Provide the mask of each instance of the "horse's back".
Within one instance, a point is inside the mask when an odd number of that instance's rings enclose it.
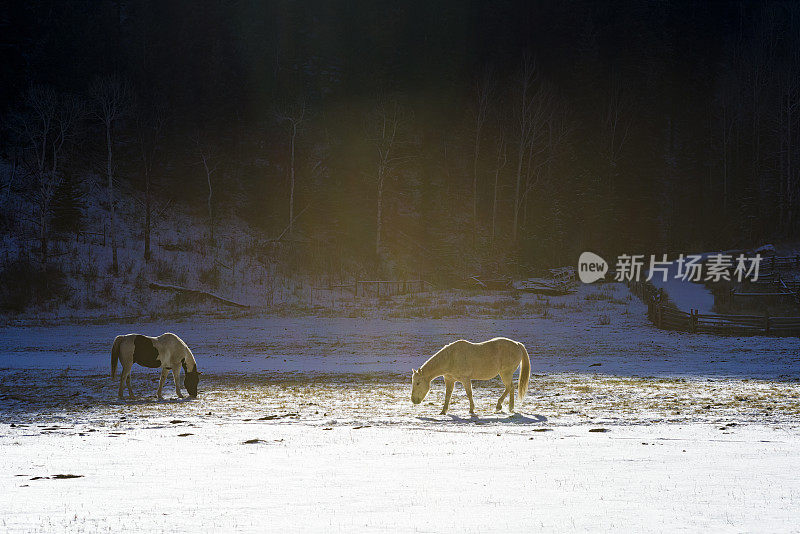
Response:
[[[516,368],[516,365],[520,362],[522,354],[522,344],[516,341],[503,337],[497,337],[483,343],[491,347],[491,351],[497,359],[498,365],[502,368],[506,368],[512,365]]]
[[[451,373],[455,376],[459,375],[479,380],[487,380],[493,378],[499,374],[512,371],[519,365],[522,358],[521,344],[508,338],[498,337],[478,343],[474,343],[466,340],[458,340],[452,344]]]
[[[180,337],[175,334],[170,332],[166,332],[157,338],[160,343],[166,346],[173,348],[183,348],[188,349],[188,347],[184,341]]]
[[[523,344],[509,338],[503,337],[496,337],[489,340],[483,342],[478,344],[494,345],[502,347],[506,347],[510,349],[517,349]]]
[[[519,362],[519,358],[521,354],[521,350],[524,346],[523,344],[505,337],[496,337],[486,341],[478,343],[469,343],[474,347],[476,352],[480,353],[482,357],[490,354],[503,359],[512,359],[517,358],[516,361]]]

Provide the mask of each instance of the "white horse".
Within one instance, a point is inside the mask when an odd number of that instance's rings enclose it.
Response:
[[[420,404],[430,390],[432,380],[440,376],[444,377],[446,389],[444,406],[440,414],[446,414],[455,382],[461,382],[464,386],[470,405],[470,414],[474,414],[474,403],[472,393],[471,380],[490,380],[499,374],[505,386],[505,391],[496,404],[496,410],[500,412],[504,398],[509,395],[509,411],[513,413],[514,407],[513,373],[520,365],[519,386],[520,403],[527,392],[530,376],[530,359],[524,344],[502,337],[498,337],[481,343],[474,343],[464,340],[459,340],[445,346],[423,364],[418,370],[412,368],[412,388],[411,399],[414,404]]]
[[[145,367],[154,368],[161,367],[161,374],[157,394],[159,399],[163,399],[162,390],[167,374],[171,370],[173,375],[177,396],[183,398],[179,380],[180,368],[183,367],[185,375],[184,384],[190,396],[196,397],[199,374],[194,356],[189,348],[177,335],[170,333],[165,333],[160,336],[153,337],[136,334],[121,335],[116,337],[113,344],[111,358],[112,379],[115,375],[118,359],[123,364],[118,393],[119,398],[123,398],[123,389],[126,382],[130,397],[134,397],[130,377],[133,364],[137,363]]]

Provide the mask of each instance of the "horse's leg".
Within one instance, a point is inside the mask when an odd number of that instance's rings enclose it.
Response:
[[[124,388],[127,372],[126,366],[124,364],[123,367],[120,377],[120,381],[118,391],[118,397],[119,399],[123,399],[123,394]]]
[[[514,414],[514,400],[515,394],[514,396],[513,380],[511,377],[509,380],[510,385],[509,386],[509,412],[510,414]]]
[[[463,383],[465,390],[469,400],[470,406],[470,411],[469,409],[470,414],[475,415],[474,408],[474,404],[472,392],[471,380],[465,380]]]
[[[445,378],[445,382],[446,390],[444,406],[441,412],[441,415],[445,415],[448,409],[452,394],[454,386],[455,380]]]
[[[162,390],[167,375],[169,371],[167,368],[162,368],[157,393],[157,397],[162,400],[163,400]]]
[[[507,395],[512,394],[513,396],[513,378],[511,374],[501,374],[500,376],[505,388],[504,392],[498,401],[496,407],[496,411],[502,411],[502,404]],[[513,400],[512,405],[513,407]]]
[[[118,396],[121,400],[123,397],[123,392],[126,381],[128,381],[131,373],[132,362],[130,363],[123,363],[118,392]],[[129,393],[130,395],[130,388]]]
[[[509,389],[507,385],[503,393],[497,402],[496,407],[496,411],[498,412],[502,411],[502,404],[505,398],[508,395],[509,391]]]
[[[183,398],[180,387],[180,383],[179,379],[180,373],[180,366],[172,367],[172,372],[175,384],[176,393],[179,398]]]
[[[135,396],[132,389],[131,372],[129,371],[126,381],[130,398],[134,398]]]

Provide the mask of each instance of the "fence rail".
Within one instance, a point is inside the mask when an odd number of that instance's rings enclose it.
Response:
[[[767,274],[782,270],[800,270],[800,255],[796,255],[792,256],[771,256],[762,258],[760,268]]]
[[[421,280],[356,280],[353,286],[355,296],[388,296],[400,294],[425,292],[433,287],[428,281]]]
[[[647,316],[657,328],[668,330],[740,336],[753,335],[780,336],[800,336],[800,317],[790,317],[763,315],[744,315],[701,313],[695,309],[684,311],[678,309],[668,302],[665,293],[648,282],[630,282],[629,286],[632,292],[643,300],[648,306]]]

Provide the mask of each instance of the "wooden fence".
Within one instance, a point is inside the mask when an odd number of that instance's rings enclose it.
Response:
[[[354,296],[374,296],[378,297],[402,294],[412,294],[426,291],[432,288],[430,283],[424,280],[381,280],[373,281],[359,280],[354,282]]]
[[[762,258],[759,269],[761,271],[766,275],[782,270],[800,270],[800,255],[795,255],[793,256],[771,256]]]
[[[341,290],[352,291],[354,297],[385,297],[403,294],[411,294],[424,292],[433,289],[433,285],[429,282],[425,280],[420,279],[418,280],[357,280],[349,284],[330,284],[326,287],[317,287],[312,289],[319,291],[326,291]]]
[[[697,310],[681,311],[668,302],[665,293],[648,282],[631,282],[629,286],[632,292],[641,298],[648,306],[648,317],[656,327],[667,330],[740,336],[753,335],[780,336],[800,336],[800,317],[787,317],[764,315],[737,315],[702,313]]]

